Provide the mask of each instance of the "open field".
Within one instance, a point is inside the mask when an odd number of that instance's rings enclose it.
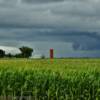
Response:
[[[100,59],[52,59],[54,60],[46,59],[42,59],[44,60],[38,59],[37,60],[31,59],[1,59],[0,62],[0,95],[3,96],[11,96],[16,97],[14,100],[20,100],[18,99],[16,99],[18,95],[19,96],[22,97],[23,95],[32,97],[33,99],[30,98],[29,100],[100,100]],[[21,100],[22,100],[21,98],[20,99]]]

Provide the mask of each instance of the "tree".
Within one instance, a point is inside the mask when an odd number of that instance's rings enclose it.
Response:
[[[45,59],[45,55],[41,55],[41,59]]]
[[[22,57],[24,58],[28,58],[32,56],[33,49],[28,47],[24,47],[24,46],[20,48],[19,48],[21,52]]]
[[[0,58],[3,58],[5,55],[5,51],[1,49],[0,50]]]
[[[10,53],[7,54],[5,54],[5,57],[11,58],[15,56]]]
[[[19,58],[23,58],[22,54],[17,54],[13,57]]]

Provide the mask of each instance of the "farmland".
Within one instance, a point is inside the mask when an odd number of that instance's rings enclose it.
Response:
[[[2,96],[6,96],[6,100],[8,96],[12,96],[13,98],[11,99],[16,100],[22,100],[22,97],[25,96],[30,96],[30,99],[28,100],[100,100],[100,59],[51,59],[53,60],[47,59],[1,59],[0,62],[0,95]],[[16,98],[19,96],[21,98]]]

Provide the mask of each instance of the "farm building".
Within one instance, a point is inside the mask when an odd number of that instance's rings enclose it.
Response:
[[[0,46],[0,49],[5,51],[6,54],[10,54],[9,53],[13,55],[21,53],[22,52],[18,49],[20,48],[12,47],[4,46]]]

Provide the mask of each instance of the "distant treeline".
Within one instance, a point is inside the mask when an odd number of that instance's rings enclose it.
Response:
[[[32,56],[33,49],[32,48],[23,46],[24,47],[22,47],[18,49],[22,52],[18,54],[14,54],[16,55],[10,53],[6,54],[4,50],[0,49],[0,58],[6,58],[4,57],[11,58],[15,58],[13,57],[18,58],[28,58]]]

